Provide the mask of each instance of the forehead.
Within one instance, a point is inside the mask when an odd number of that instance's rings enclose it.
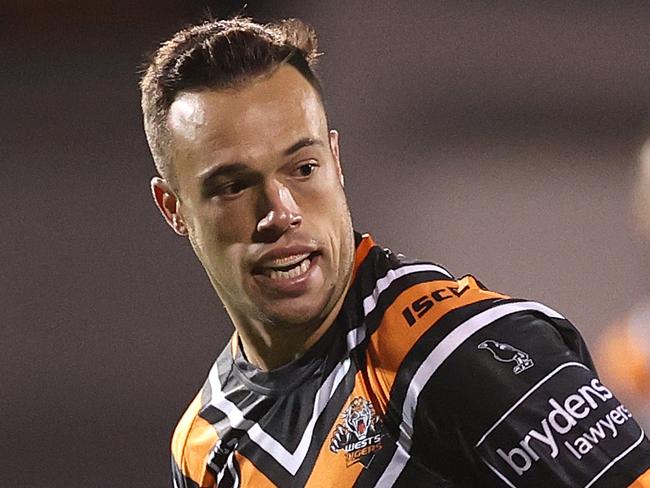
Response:
[[[168,118],[168,126],[176,160],[184,165],[210,160],[221,160],[253,158],[263,153],[267,154],[305,137],[324,137],[327,131],[326,119],[322,103],[316,91],[295,68],[285,64],[270,75],[255,80],[237,89],[210,90],[180,93],[171,106]]]

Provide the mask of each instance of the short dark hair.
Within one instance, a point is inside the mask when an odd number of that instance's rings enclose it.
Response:
[[[166,126],[169,109],[178,94],[182,91],[236,88],[278,68],[285,63],[296,68],[317,92],[322,101],[322,87],[313,70],[317,57],[317,40],[314,30],[300,20],[290,19],[263,25],[244,17],[236,17],[226,20],[211,20],[185,28],[177,33],[154,53],[140,82],[142,108],[146,135],[158,172],[168,180],[175,178],[170,167],[169,134]]]

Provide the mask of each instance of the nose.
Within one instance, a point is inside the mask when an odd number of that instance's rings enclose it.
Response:
[[[276,239],[289,230],[293,228],[299,227],[302,221],[302,216],[299,208],[290,190],[280,182],[272,181],[267,184],[264,191],[263,208],[260,213],[264,215],[258,222],[256,228],[257,232]]]

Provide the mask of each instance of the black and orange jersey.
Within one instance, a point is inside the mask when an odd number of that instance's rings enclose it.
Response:
[[[353,282],[336,322],[303,357],[274,371],[261,371],[245,361],[235,339],[224,350],[209,373],[207,381],[178,424],[172,440],[172,467],[175,487],[425,487],[621,487],[650,488],[650,443],[628,410],[598,378],[581,336],[562,315],[539,303],[512,298],[487,290],[472,276],[456,279],[440,265],[409,261],[374,244],[369,236],[356,235],[356,252]]]

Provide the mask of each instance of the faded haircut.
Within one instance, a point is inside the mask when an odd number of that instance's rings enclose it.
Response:
[[[152,56],[140,81],[141,101],[146,137],[157,169],[160,175],[172,183],[175,179],[171,162],[170,139],[167,127],[167,118],[170,107],[180,92],[237,88],[267,73],[271,73],[283,64],[291,65],[301,73],[323,100],[322,87],[313,69],[317,58],[317,39],[314,30],[296,18],[262,25],[244,17],[236,17],[225,20],[211,20],[182,29],[162,45]]]

